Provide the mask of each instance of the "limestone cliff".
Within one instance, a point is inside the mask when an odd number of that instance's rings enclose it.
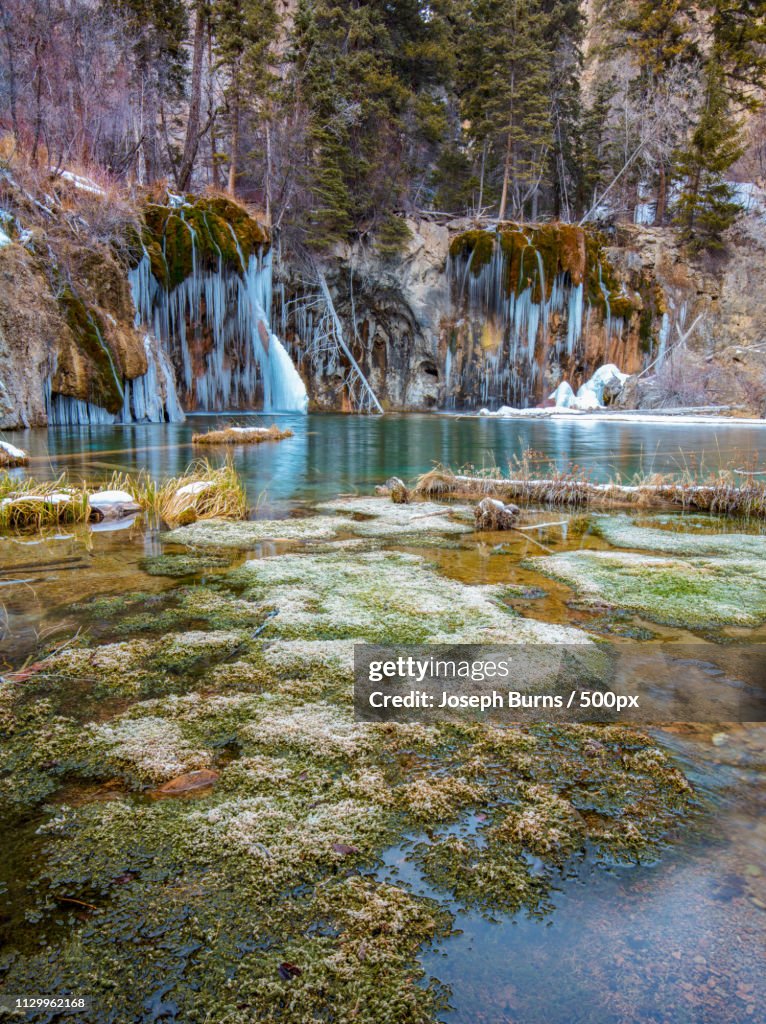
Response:
[[[482,231],[468,222],[408,221],[411,237],[397,258],[381,256],[372,244],[347,246],[321,261],[349,346],[382,403],[387,409],[476,409],[482,406],[542,404],[562,379],[576,387],[604,363],[615,363],[626,372],[643,376],[626,391],[627,405],[731,405],[734,412],[761,413],[766,395],[766,294],[762,294],[760,269],[766,256],[766,226],[754,218],[744,218],[731,232],[724,255],[692,262],[680,249],[672,229],[621,225],[601,233],[565,225],[505,226]],[[312,274],[286,260],[280,268],[274,320],[301,366],[315,409],[351,409],[346,386],[347,362],[327,340],[323,305]],[[683,346],[678,340],[694,326]]]

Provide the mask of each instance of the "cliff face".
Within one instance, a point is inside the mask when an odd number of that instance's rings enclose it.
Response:
[[[673,229],[620,226],[601,235],[565,225],[502,226],[499,232],[478,231],[468,223],[407,222],[413,237],[396,260],[382,258],[371,246],[344,247],[322,264],[348,344],[386,409],[476,409],[485,406],[542,404],[563,379],[576,388],[602,364],[612,362],[630,375],[650,371],[628,390],[624,400],[628,405],[731,405],[743,412],[761,412],[766,394],[766,288],[760,282],[766,252],[766,225],[747,217],[731,232],[724,255],[691,263],[677,245]],[[280,267],[274,325],[286,338],[306,380],[313,407],[323,409],[353,408],[346,386],[347,362],[327,341],[321,299],[311,277],[287,264]]]
[[[766,256],[766,224],[747,217],[731,231],[726,251],[716,258],[690,263],[669,229],[620,226],[601,236],[568,225],[506,226],[486,232],[467,222],[409,222],[411,236],[402,254],[385,256],[369,245],[344,246],[321,263],[347,344],[384,408],[406,410],[540,405],[563,379],[576,388],[605,362],[636,376],[620,400],[628,406],[725,405],[750,414],[766,412],[766,289],[761,280]],[[266,326],[272,286],[267,237],[256,220],[223,199],[208,199],[177,207],[154,203],[135,250],[143,256],[127,265],[110,244],[58,238],[54,264],[46,235],[38,229],[0,249],[0,428],[44,425],[48,421],[81,423],[182,417],[181,408],[271,408],[300,407],[297,377],[285,392],[281,363],[268,355],[281,346]],[[348,386],[350,360],[330,342],[327,311],[314,273],[284,261],[277,264],[272,323],[298,365],[314,409],[353,410],[358,404]]]
[[[48,413],[47,394],[49,390],[84,402],[95,401],[114,412],[122,407],[121,383],[147,373],[147,359],[142,336],[133,328],[133,311],[124,270],[106,248],[72,246],[70,253],[70,285],[66,287],[46,273],[43,259],[20,244],[13,243],[0,249],[0,408],[0,427],[9,428],[46,425]],[[79,297],[80,293],[88,296],[87,306]]]
[[[632,226],[620,226],[615,235],[615,247],[611,251],[618,266],[639,265],[654,276],[661,294],[664,314],[659,324],[659,347],[662,357],[651,373],[629,387],[624,400],[627,404],[651,408],[663,405],[725,405],[744,413],[766,415],[766,284],[762,273],[766,260],[766,224],[758,216],[743,217],[728,233],[726,248],[718,255],[690,262],[677,243],[672,229]]]
[[[383,258],[368,246],[345,246],[321,263],[344,332],[344,337],[381,403],[390,409],[431,409],[440,405],[443,397],[443,322],[450,305],[449,284],[444,273],[450,238],[447,228],[426,221],[409,224],[413,234],[405,250],[395,258]],[[327,340],[327,311],[319,293],[315,276],[288,261],[278,262],[275,269],[274,327],[286,341],[306,381],[312,408],[349,410],[353,408],[345,384],[349,364]]]
[[[6,229],[0,240],[0,417],[0,429],[63,423],[76,425],[184,419],[178,392],[185,408],[255,408],[283,383],[269,356],[267,323],[270,292],[267,231],[242,207],[222,197],[183,198],[145,195],[111,215],[111,199],[90,184],[84,199],[66,183],[37,201],[6,172],[0,172],[1,212]],[[254,344],[255,320],[266,334],[261,348]]]
[[[411,237],[403,253],[395,259],[382,257],[370,246],[345,247],[322,265],[350,349],[383,405],[389,409],[478,408],[483,405],[533,405],[544,401],[563,378],[577,386],[605,361],[617,362],[631,372],[641,368],[652,345],[651,326],[658,313],[653,281],[638,262],[618,273],[599,239],[574,226],[548,225],[521,228],[508,224],[496,232],[480,230],[461,220],[445,225],[409,221]],[[277,290],[275,321],[307,378],[313,407],[329,409],[351,407],[346,386],[347,361],[327,342],[323,303],[311,278],[287,265],[281,267],[281,288]]]

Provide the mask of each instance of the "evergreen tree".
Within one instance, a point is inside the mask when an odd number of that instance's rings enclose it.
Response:
[[[733,188],[724,180],[724,174],[744,151],[740,139],[740,122],[732,116],[721,70],[715,60],[711,59],[707,64],[705,102],[697,125],[686,148],[679,156],[676,171],[683,183],[677,206],[676,220],[683,240],[694,251],[721,248],[722,234],[734,221],[741,209],[733,200]]]
[[[489,154],[500,173],[499,219],[505,219],[513,189],[513,206],[518,214],[523,213],[524,202],[537,192],[547,148],[551,140],[551,48],[546,35],[548,20],[538,0],[472,0],[469,11],[469,21],[460,56],[460,86],[464,116],[469,123],[468,131],[479,151]]]
[[[723,75],[723,86],[730,100],[740,107],[753,111],[762,104],[762,91],[766,83],[766,0],[707,0],[710,11],[710,25],[713,42],[713,56]]]
[[[635,70],[635,76],[628,91],[630,100],[637,112],[636,122],[638,127],[630,147],[644,143],[643,159],[637,162],[632,177],[635,186],[638,179],[650,176],[656,181],[656,223],[665,222],[673,154],[679,141],[688,129],[688,113],[692,105],[690,94],[685,101],[681,95],[686,87],[694,88],[696,76],[683,74],[682,69],[690,69],[700,56],[693,0],[666,0],[659,4],[652,0],[633,0],[615,23],[621,46],[627,54]]]
[[[443,55],[429,45],[428,27],[418,0],[300,0],[295,26],[295,92],[309,112],[307,171],[309,191],[313,201],[304,226],[309,242],[316,246],[325,246],[354,232],[363,234],[386,220],[402,204],[412,177],[413,140],[428,129],[434,105],[418,103],[418,98],[435,76]]]
[[[579,179],[576,146],[583,110],[580,81],[583,68],[582,48],[585,29],[585,18],[580,0],[544,0],[543,8],[547,16],[546,37],[552,57],[551,84],[551,147],[549,161],[549,174],[553,187],[553,211],[555,216],[570,219],[576,206]]]

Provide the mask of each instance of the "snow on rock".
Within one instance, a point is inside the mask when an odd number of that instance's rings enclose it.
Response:
[[[28,461],[27,453],[21,449],[7,442],[0,440],[0,466],[14,466],[26,464]]]
[[[198,495],[216,486],[213,481],[197,481],[182,486],[175,492],[177,496],[181,497]]]
[[[574,409],[584,411],[591,411],[604,407],[604,392],[607,387],[622,387],[629,375],[621,372],[615,364],[605,364],[597,370],[589,380],[582,384],[575,396],[571,386],[566,382],[562,382],[549,397],[555,404],[557,408]]]
[[[134,515],[141,510],[141,506],[137,504],[132,495],[125,491],[115,490],[107,490],[93,493],[89,495],[89,504],[91,509],[95,511],[97,515],[104,519],[121,519]]]
[[[132,503],[134,499],[128,492],[117,490],[93,492],[89,497],[89,503],[94,507],[102,507],[113,504]]]

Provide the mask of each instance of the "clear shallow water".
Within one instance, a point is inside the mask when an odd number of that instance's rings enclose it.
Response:
[[[198,454],[221,460],[227,451],[193,448],[192,433],[205,431],[221,423],[266,424],[276,421],[295,430],[293,439],[256,446],[233,446],[229,453],[246,481],[251,504],[260,496],[262,508],[270,509],[295,501],[319,500],[352,490],[368,491],[394,473],[408,479],[441,463],[451,466],[506,467],[509,461],[529,450],[539,453],[541,467],[551,460],[561,469],[580,466],[596,480],[654,472],[707,472],[721,467],[766,469],[766,429],[737,426],[554,421],[512,421],[413,414],[363,417],[328,414],[261,416],[190,416],[185,424],[126,425],[9,432],[6,437],[29,452],[32,458],[28,473],[42,478],[66,470],[88,476],[108,475],[113,469],[144,470],[159,478],[180,474]]]
[[[423,955],[425,970],[452,988],[451,1010],[442,1017],[451,1024],[728,1024],[762,1020],[766,998],[762,967],[766,949],[766,837],[763,820],[766,735],[763,730],[738,730],[722,748],[712,746],[710,734],[688,737],[659,736],[662,745],[674,744],[690,775],[716,806],[715,835],[680,841],[658,865],[608,871],[587,862],[573,866],[561,879],[551,914],[541,920],[521,914],[490,921],[476,911],[456,913],[457,933]],[[367,492],[391,474],[412,477],[435,463],[501,465],[531,447],[564,469],[574,462],[597,478],[722,465],[766,466],[766,432],[752,428],[601,423],[509,422],[411,415],[380,419],[314,415],[278,418],[297,432],[294,439],[230,451],[248,486],[251,503],[264,494],[257,514],[284,513],[297,503],[311,503],[349,490]],[[80,532],[58,539],[2,538],[0,562],[28,572],[9,572],[4,582],[20,578],[28,581],[0,590],[8,627],[0,653],[17,665],[41,641],[71,636],[80,624],[69,605],[90,595],[170,589],[176,581],[144,574],[141,559],[165,550],[157,535],[136,528],[121,535]],[[190,434],[221,423],[222,416],[191,418],[187,424],[28,431],[8,436],[33,454],[29,473],[42,478],[63,470],[98,478],[116,469],[146,470],[158,478],[181,473],[195,456]],[[523,574],[516,564],[526,554],[539,553],[533,541],[515,538],[507,555],[473,541],[460,549],[422,551],[445,573],[471,583],[509,581],[544,587],[545,593],[519,609],[522,614],[592,627],[593,614],[572,609],[566,587]],[[400,882],[422,889],[421,881],[398,851],[390,851],[386,867]],[[535,537],[557,549],[566,542],[550,532]],[[59,558],[60,568],[34,573],[35,564]],[[236,416],[232,422],[270,423],[276,418]]]
[[[763,779],[766,747],[766,728],[753,726],[730,729],[721,748],[712,744],[710,731],[657,730],[657,741],[672,749],[702,800],[717,809],[698,836],[682,834],[656,864],[617,867],[595,863],[589,853],[563,868],[550,899],[550,912],[507,915],[464,908],[446,901],[455,916],[454,933],[425,952],[421,960],[428,974],[449,988],[449,1008],[439,1018],[447,1024],[740,1024],[764,1020],[766,1000],[766,869],[766,828]],[[385,854],[382,878],[445,903],[444,893],[432,889],[408,856],[409,848],[424,837],[417,836]],[[476,819],[472,816],[448,831],[464,837],[476,831]]]

